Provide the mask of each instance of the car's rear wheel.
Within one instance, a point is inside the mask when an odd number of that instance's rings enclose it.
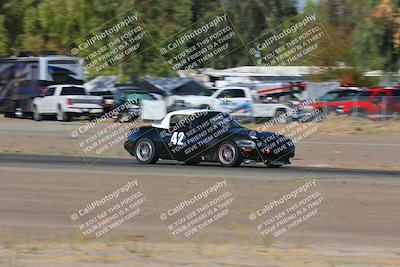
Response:
[[[219,163],[223,166],[229,167],[238,166],[240,165],[242,161],[239,150],[235,143],[230,141],[227,141],[222,143],[219,147],[217,152],[218,154],[218,159]]]
[[[57,115],[56,116],[58,121],[62,121],[67,122],[71,121],[71,117],[70,114],[67,113],[62,110],[61,106],[59,106],[57,111]]]
[[[7,118],[14,118],[15,117],[15,113],[10,112],[6,112],[5,114],[4,112],[4,116]]]
[[[279,124],[283,124],[287,123],[291,121],[291,117],[290,119],[286,114],[286,111],[284,110],[277,110],[275,114],[274,113],[274,117],[275,121],[279,123]]]
[[[157,162],[158,158],[155,146],[153,142],[150,139],[146,138],[142,138],[136,143],[135,150],[135,155],[139,163],[146,164],[152,164],[156,162]]]

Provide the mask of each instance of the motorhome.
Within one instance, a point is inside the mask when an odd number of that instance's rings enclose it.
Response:
[[[63,56],[59,55],[46,55],[42,56],[19,56],[0,59],[0,113],[2,113],[7,117],[12,117],[17,116],[24,117],[31,116],[33,112],[33,107],[32,103],[34,98],[42,94],[47,86],[59,84],[81,84],[86,81],[86,76],[81,59],[76,57]]]

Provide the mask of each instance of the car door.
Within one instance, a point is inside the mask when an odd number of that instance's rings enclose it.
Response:
[[[220,106],[223,112],[227,112],[232,114],[233,115],[244,116],[242,115],[251,116],[251,101],[246,97],[245,90],[243,89],[237,88],[235,89],[228,89],[221,91],[221,92],[217,97]]]
[[[378,92],[371,97],[371,101],[372,99],[370,114],[372,114],[377,115],[375,114],[383,115],[387,115],[388,111],[388,106],[389,96],[385,91],[381,91],[379,92]]]
[[[336,98],[331,99],[327,104],[327,108],[328,112],[330,112],[335,111],[340,104],[342,100],[345,100],[347,92],[345,91],[341,91],[343,92],[338,92],[335,97]]]
[[[337,100],[340,94],[340,92],[336,91],[331,91],[333,92],[329,92],[323,96],[323,101],[320,102],[321,106],[322,109],[326,112],[332,111],[336,107],[337,103]]]
[[[177,114],[170,117],[170,126],[168,130],[163,130],[160,134],[162,140],[171,158],[172,159],[181,161],[185,159],[185,151],[187,147],[187,137],[188,133],[187,133],[190,129],[190,123],[188,119],[188,115]]]
[[[354,94],[351,93],[353,92],[348,90],[344,90],[342,91],[337,93],[335,98],[330,100],[327,105],[328,106],[328,110],[329,112],[333,111],[337,111],[339,107],[343,105],[343,102],[345,102],[351,99]]]
[[[63,88],[64,87],[57,86],[56,88],[55,86],[55,90],[53,94],[54,95],[49,96],[47,102],[48,100],[48,105],[49,113],[54,114],[56,114],[58,110],[58,104],[61,93],[61,91]]]
[[[273,117],[277,108],[277,106],[281,107],[283,105],[279,104],[267,103],[262,103],[260,98],[258,94],[254,92],[252,92],[252,116],[255,118],[260,118]]]
[[[48,87],[42,98],[42,99],[40,102],[40,108],[39,108],[41,113],[51,113],[51,101],[54,96],[56,88],[57,87]]]
[[[208,112],[203,114],[191,123],[190,130],[186,136],[189,149],[187,149],[193,157],[205,156],[206,157],[208,156],[212,158],[218,148],[218,146],[222,141],[227,140],[231,135],[230,128],[232,123],[233,117],[225,113],[217,112]]]
[[[392,91],[391,101],[392,105],[393,112],[400,114],[400,90],[398,89],[396,89]]]

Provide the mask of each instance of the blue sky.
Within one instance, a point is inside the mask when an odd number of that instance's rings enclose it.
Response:
[[[307,0],[297,0],[298,4],[298,9],[301,10],[302,10]],[[319,0],[314,0],[314,2],[316,2]]]
[[[298,0],[298,9],[301,10],[302,10],[306,2],[306,0]]]

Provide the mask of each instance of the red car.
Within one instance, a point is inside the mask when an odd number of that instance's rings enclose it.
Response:
[[[308,106],[314,109],[319,109],[325,112],[327,112],[336,111],[338,107],[343,105],[343,103],[353,99],[359,95],[362,91],[361,89],[355,87],[351,88],[341,88],[331,91],[328,92],[318,99],[317,102],[311,104]]]
[[[337,107],[336,112],[341,113],[350,114],[356,116],[383,117],[396,115],[400,113],[400,88],[393,88],[379,87],[368,89],[363,91],[352,100],[344,101]]]
[[[357,88],[339,89],[331,91],[322,96],[318,101],[307,106],[296,115],[298,118],[311,114],[312,110],[318,109],[326,113],[331,112],[335,112],[339,114],[346,114],[358,117],[392,117],[400,114],[400,87],[386,88],[388,87],[376,87],[363,90]]]

